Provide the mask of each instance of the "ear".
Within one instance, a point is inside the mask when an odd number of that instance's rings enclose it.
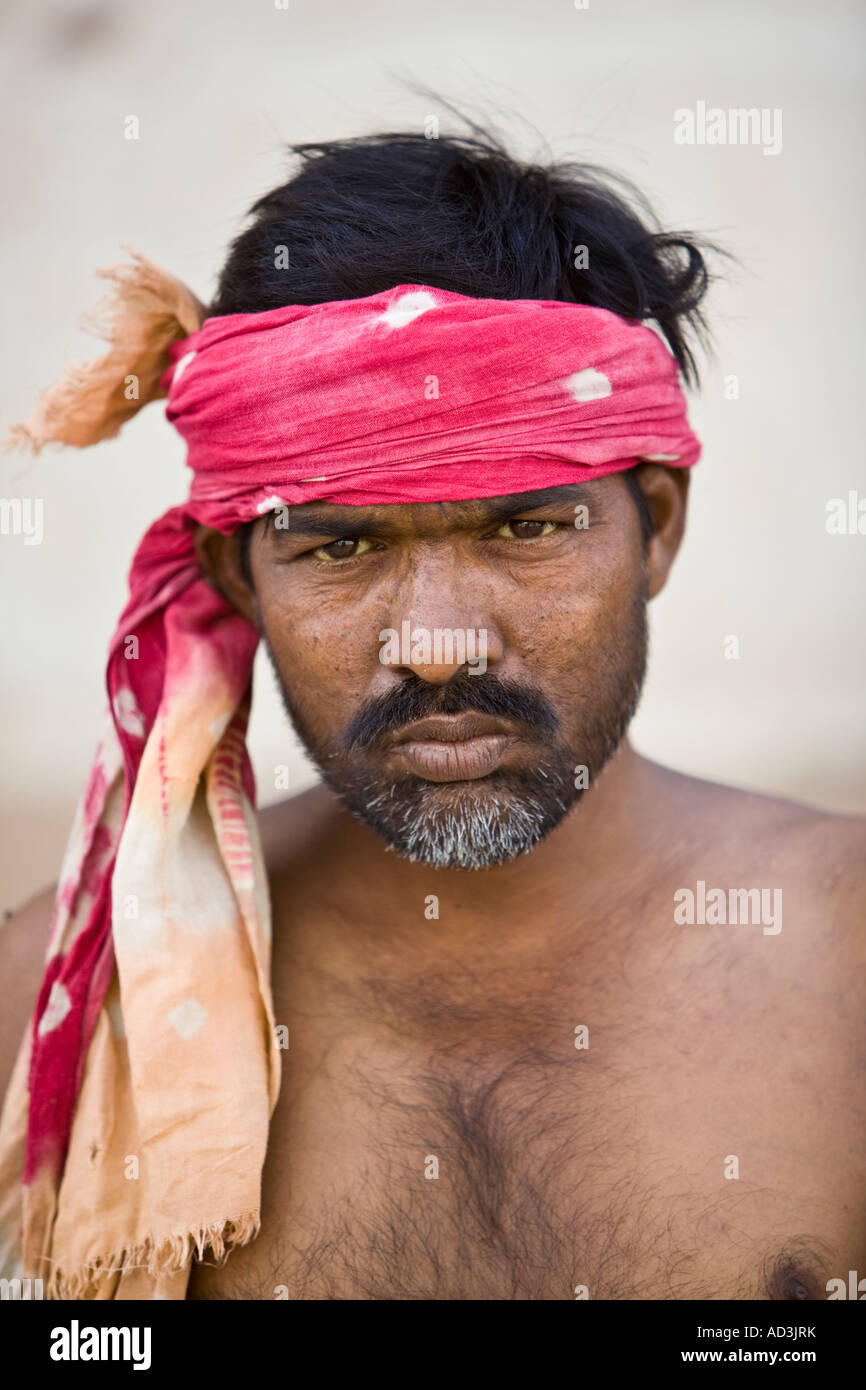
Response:
[[[638,466],[634,476],[646,499],[653,522],[653,533],[648,539],[646,549],[646,567],[649,598],[655,597],[664,587],[684,534],[687,510],[687,500],[690,481],[690,468],[669,468],[659,464],[647,463]]]
[[[193,537],[197,559],[209,583],[250,622],[259,629],[258,604],[254,590],[248,582],[244,569],[242,554],[242,531],[238,530],[229,535],[198,524]]]

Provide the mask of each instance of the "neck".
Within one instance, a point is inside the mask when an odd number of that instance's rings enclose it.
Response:
[[[399,858],[374,833],[335,802],[333,827],[328,835],[329,853],[341,867],[340,896],[353,904],[349,946],[403,961],[413,970],[449,958],[469,960],[474,950],[518,961],[525,951],[556,953],[567,933],[570,942],[582,933],[601,950],[615,949],[610,933],[594,930],[598,922],[610,923],[613,908],[646,874],[662,844],[657,777],[662,770],[638,756],[625,740],[595,783],[566,818],[529,853],[505,864],[482,870],[436,869]]]

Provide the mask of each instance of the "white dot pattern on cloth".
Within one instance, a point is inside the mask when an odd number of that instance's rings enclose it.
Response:
[[[585,402],[607,397],[612,394],[612,384],[607,376],[593,368],[587,368],[570,375],[563,384],[577,402]]]
[[[127,688],[122,688],[117,691],[113,701],[114,714],[117,722],[124,731],[135,736],[143,738],[145,734],[145,724],[143,715],[132,691]]]
[[[206,1011],[195,998],[190,997],[180,1003],[169,1015],[169,1020],[172,1026],[182,1039],[187,1040],[194,1036],[201,1028],[206,1018]]]
[[[428,291],[412,291],[402,296],[389,305],[386,311],[379,316],[380,321],[392,328],[404,327],[429,309],[436,307],[436,300]]]
[[[277,508],[282,507],[287,505],[283,498],[275,495],[270,495],[257,504],[256,510],[259,515],[262,515]]]
[[[46,1006],[37,1028],[38,1036],[43,1037],[61,1024],[71,1010],[71,1002],[68,992],[61,982],[55,981],[52,986]]]
[[[196,354],[195,350],[192,350],[181,357],[176,365],[171,384],[173,386],[177,383],[182,373]]]
[[[648,461],[663,462],[670,462],[677,461],[681,455],[678,454],[655,453],[657,454],[646,455],[642,456],[644,460]]]

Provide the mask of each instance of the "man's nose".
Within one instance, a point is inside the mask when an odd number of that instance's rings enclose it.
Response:
[[[381,663],[396,673],[409,671],[428,683],[444,685],[460,670],[480,674],[502,660],[504,644],[492,599],[482,579],[455,559],[449,563],[438,557],[416,559],[411,572],[389,604],[388,627],[379,633]]]

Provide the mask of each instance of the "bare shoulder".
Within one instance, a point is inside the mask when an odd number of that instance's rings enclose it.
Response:
[[[0,988],[4,1004],[0,1014],[0,1095],[5,1094],[24,1031],[32,1016],[42,978],[56,888],[52,886],[35,896],[19,909],[6,915],[0,927]]]
[[[828,840],[856,855],[866,843],[866,817],[832,813],[797,801],[742,789],[676,772],[659,764],[649,763],[656,792],[664,796],[666,802],[691,818],[697,816],[699,822],[710,825],[724,838],[749,840],[757,831],[763,838],[782,843],[793,837],[801,842],[812,841],[817,853]]]
[[[729,872],[758,870],[779,877],[799,900],[812,908],[817,929],[832,935],[836,944],[849,946],[866,957],[866,818],[828,812],[787,799],[755,793],[687,776],[654,765],[653,772],[660,792],[678,810],[678,820],[688,827],[688,836]]]

